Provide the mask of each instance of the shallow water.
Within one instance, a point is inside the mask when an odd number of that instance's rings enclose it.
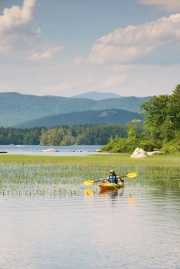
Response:
[[[144,187],[139,184],[132,185],[127,183],[124,188],[115,193],[99,193],[98,185],[94,185],[87,188],[82,185],[78,186],[80,191],[75,195],[35,195],[30,197],[27,195],[0,195],[0,209],[1,215],[0,236],[1,240],[0,249],[0,268],[36,269],[57,268],[69,269],[80,268],[86,269],[102,268],[149,269],[180,268],[180,230],[179,226],[180,220],[180,200],[179,189],[162,186],[157,187],[152,185]]]

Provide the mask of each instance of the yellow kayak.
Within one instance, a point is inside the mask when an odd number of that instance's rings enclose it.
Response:
[[[119,184],[111,183],[98,184],[98,185],[102,191],[113,189],[121,188],[124,187],[124,183],[123,182],[119,182]]]

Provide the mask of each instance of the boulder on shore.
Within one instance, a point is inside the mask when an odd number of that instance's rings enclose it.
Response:
[[[138,158],[150,156],[156,155],[163,154],[163,152],[159,151],[146,152],[146,151],[140,148],[136,148],[132,155],[131,154],[132,159],[134,156],[134,158]]]
[[[136,148],[132,155],[131,154],[131,158],[140,158],[147,157],[148,156],[147,152],[140,148]]]

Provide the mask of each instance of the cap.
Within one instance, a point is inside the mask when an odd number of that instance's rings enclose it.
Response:
[[[114,170],[110,170],[110,173],[115,173],[115,171]]]

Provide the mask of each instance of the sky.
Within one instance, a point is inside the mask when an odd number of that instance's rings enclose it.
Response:
[[[135,96],[140,97],[167,94],[171,94],[176,85],[180,83],[180,0],[80,0],[0,0],[0,92],[17,92],[22,94],[41,95],[51,95],[69,97],[92,91],[107,93],[111,92],[124,96]]]

